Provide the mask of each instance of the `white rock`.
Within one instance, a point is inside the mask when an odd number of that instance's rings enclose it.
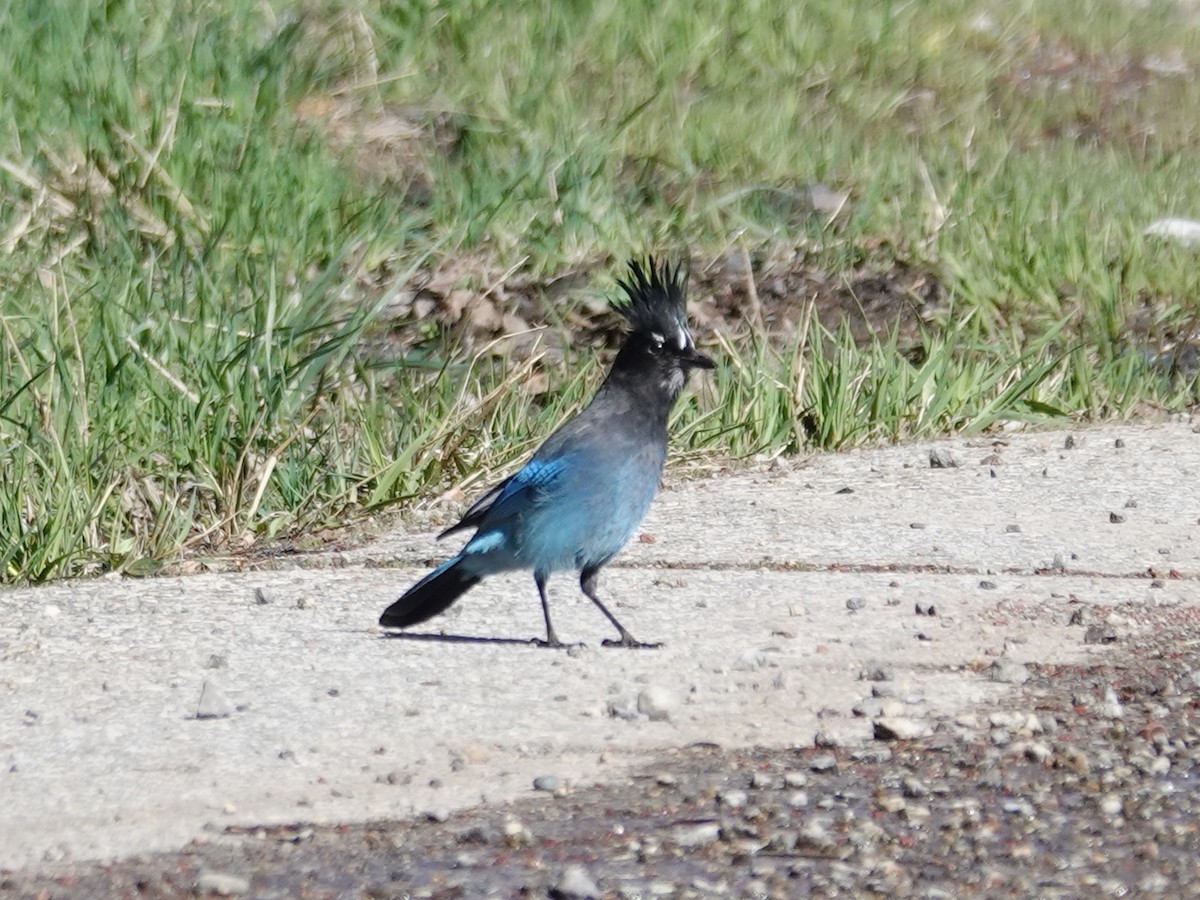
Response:
[[[554,886],[553,896],[583,900],[587,898],[599,898],[601,891],[586,869],[578,865],[571,865],[565,869]]]
[[[714,843],[720,838],[720,825],[716,822],[701,822],[697,823],[675,826],[672,830],[672,838],[679,847],[686,849],[692,849]]]
[[[878,740],[912,740],[929,736],[933,733],[930,725],[924,721],[898,716],[886,716],[875,719],[873,723],[874,737]]]
[[[637,711],[652,721],[668,721],[679,702],[677,697],[673,692],[658,686],[650,686],[640,692],[637,698]]]
[[[234,896],[247,893],[250,888],[249,880],[233,874],[207,869],[201,869],[196,878],[195,886],[197,893],[210,893],[222,896]]]
[[[1181,218],[1167,217],[1152,222],[1144,231],[1144,235],[1156,236],[1170,239],[1189,247],[1200,246],[1200,222]]]

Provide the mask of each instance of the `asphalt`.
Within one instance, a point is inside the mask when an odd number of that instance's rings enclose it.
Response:
[[[603,648],[610,627],[565,575],[550,583],[556,628],[563,639],[586,645],[568,653],[530,646],[543,629],[533,579],[521,575],[490,579],[411,638],[390,638],[374,625],[381,609],[453,547],[435,543],[431,533],[397,534],[358,549],[303,557],[269,570],[155,579],[106,578],[0,593],[0,869],[25,870],[69,860],[114,859],[171,848],[234,828],[294,822],[351,822],[432,814],[529,795],[541,775],[565,785],[603,783],[668,749],[705,741],[727,748],[850,745],[873,740],[880,717],[916,731],[981,703],[1001,708],[1025,664],[1090,662],[1139,640],[1131,607],[1200,605],[1200,434],[1181,422],[1059,432],[1023,432],[779,461],[666,486],[636,540],[601,577],[601,594],[637,638],[665,643],[656,651]],[[206,709],[218,717],[196,716],[207,683]],[[954,465],[931,466],[931,452]]]

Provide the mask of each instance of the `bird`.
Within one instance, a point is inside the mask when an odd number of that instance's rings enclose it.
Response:
[[[715,361],[697,350],[686,317],[687,274],[682,265],[658,264],[651,258],[629,261],[627,278],[618,281],[626,300],[617,305],[630,329],[602,384],[586,407],[546,439],[520,470],[482,495],[439,539],[469,528],[476,531],[459,553],[423,578],[381,614],[380,626],[406,628],[439,615],[486,576],[505,571],[532,570],[545,618],[546,638],[533,642],[549,647],[563,647],[552,624],[546,589],[547,579],[553,572],[578,570],[581,590],[615,627],[620,640],[605,640],[603,645],[636,648],[662,645],[638,642],[596,594],[598,573],[628,542],[646,514],[657,491],[667,452],[669,413],[694,369],[714,369]]]

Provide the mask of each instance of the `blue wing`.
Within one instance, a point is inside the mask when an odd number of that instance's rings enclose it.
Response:
[[[461,520],[440,534],[439,538],[467,528],[478,528],[485,523],[490,527],[494,527],[518,512],[537,502],[550,490],[566,469],[568,460],[565,456],[546,460],[534,458],[512,476],[494,487],[477,500],[464,514]]]

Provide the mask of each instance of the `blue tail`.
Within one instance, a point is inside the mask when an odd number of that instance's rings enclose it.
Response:
[[[379,624],[385,627],[405,627],[425,621],[443,612],[460,596],[480,581],[481,576],[467,572],[462,557],[456,557],[436,569],[416,584],[382,613]]]

